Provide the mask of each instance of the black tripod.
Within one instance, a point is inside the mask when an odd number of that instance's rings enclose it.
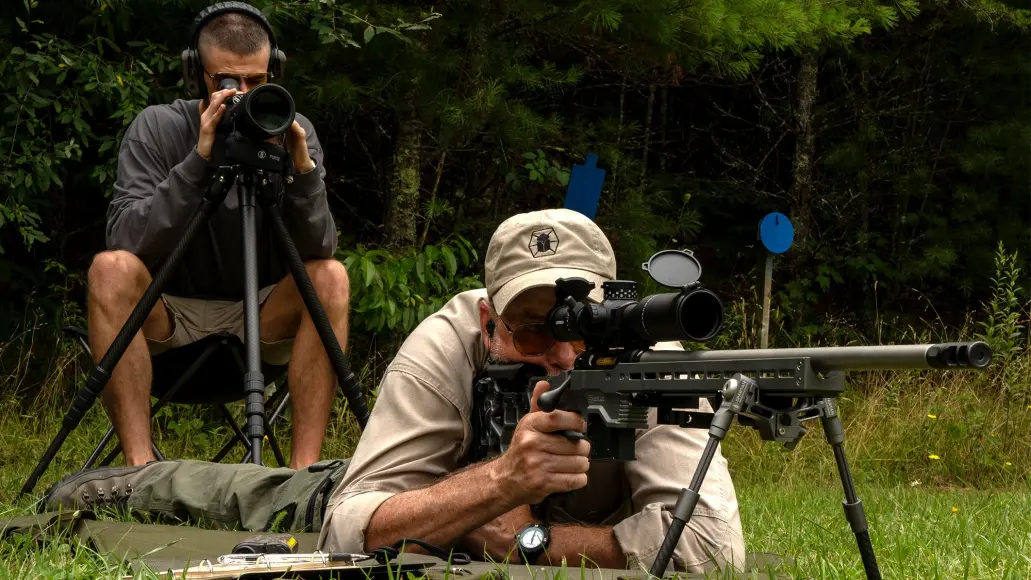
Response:
[[[264,436],[265,407],[264,402],[265,384],[261,367],[258,286],[256,209],[259,202],[265,214],[271,217],[272,230],[279,247],[285,251],[286,262],[337,376],[338,382],[361,428],[367,424],[369,410],[357,380],[348,363],[286,226],[270,176],[274,173],[286,173],[290,158],[283,146],[265,142],[254,142],[235,132],[223,141],[224,149],[216,142],[215,150],[222,158],[201,203],[185,228],[180,239],[129,316],[100,362],[94,367],[65,416],[59,431],[18,495],[30,493],[68,436],[79,424],[110,378],[111,373],[150,313],[195,235],[221,205],[234,182],[239,184],[244,266],[244,311],[246,362],[244,385],[246,395],[247,437],[250,441],[249,460],[261,465],[261,447]]]
[[[649,572],[651,577],[662,578],[685,526],[689,522],[699,500],[699,491],[717,447],[728,431],[735,416],[741,417],[741,422],[759,429],[762,439],[784,441],[790,450],[807,431],[801,425],[802,421],[820,417],[826,437],[833,450],[846,500],[843,504],[846,517],[855,536],[866,575],[869,580],[880,580],[881,576],[873,550],[864,509],[856,494],[854,482],[844,452],[844,430],[833,398],[815,397],[800,400],[786,409],[769,407],[761,400],[759,383],[737,372],[724,386],[721,404],[712,416],[709,428],[709,437],[696,470],[688,487],[682,490],[674,507],[671,523]]]

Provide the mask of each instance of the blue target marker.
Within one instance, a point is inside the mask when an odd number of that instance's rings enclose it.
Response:
[[[565,199],[565,207],[583,214],[593,220],[595,217],[606,172],[597,167],[597,154],[588,153],[584,165],[574,165],[572,168]]]
[[[760,239],[764,246],[771,252],[777,254],[783,253],[789,249],[792,243],[794,234],[794,228],[787,216],[778,212],[774,212],[765,216],[760,223],[759,234]]]

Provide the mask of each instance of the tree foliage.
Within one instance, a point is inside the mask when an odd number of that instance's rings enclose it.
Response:
[[[774,344],[876,337],[933,315],[955,322],[995,293],[993,262],[999,245],[1025,248],[1029,226],[1029,11],[1004,2],[927,0],[702,0],[698,2],[629,0],[423,3],[255,0],[274,25],[289,62],[283,83],[316,127],[327,154],[328,192],[341,235],[341,254],[356,286],[354,316],[358,336],[401,335],[451,294],[477,284],[489,235],[503,218],[520,211],[561,206],[571,167],[593,152],[607,173],[598,219],[616,248],[621,277],[644,281],[638,267],[652,252],[669,247],[690,247],[703,262],[705,280],[730,302],[756,303],[757,222],[767,211],[806,212],[809,233],[776,267]],[[43,3],[21,0],[0,15],[0,89],[5,113],[0,121],[0,281],[5,289],[0,328],[9,333],[32,307],[58,323],[81,311],[83,273],[103,243],[104,220],[121,132],[146,105],[183,98],[178,59],[191,22],[206,0],[99,0]],[[811,202],[803,209],[792,195],[802,134],[812,135]],[[800,64],[809,58],[816,75],[813,108],[801,120],[798,101]],[[1027,251],[1012,267],[1030,271]]]

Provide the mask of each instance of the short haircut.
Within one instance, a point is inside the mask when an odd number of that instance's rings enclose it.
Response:
[[[242,13],[230,12],[216,17],[204,25],[197,40],[202,53],[204,47],[212,46],[240,55],[251,55],[257,53],[264,47],[270,46],[269,36],[263,24],[253,17]]]

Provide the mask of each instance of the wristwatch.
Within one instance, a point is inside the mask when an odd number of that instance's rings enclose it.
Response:
[[[521,528],[515,535],[516,545],[522,555],[522,559],[524,563],[536,564],[540,555],[546,551],[550,541],[550,537],[551,525],[532,523]]]

